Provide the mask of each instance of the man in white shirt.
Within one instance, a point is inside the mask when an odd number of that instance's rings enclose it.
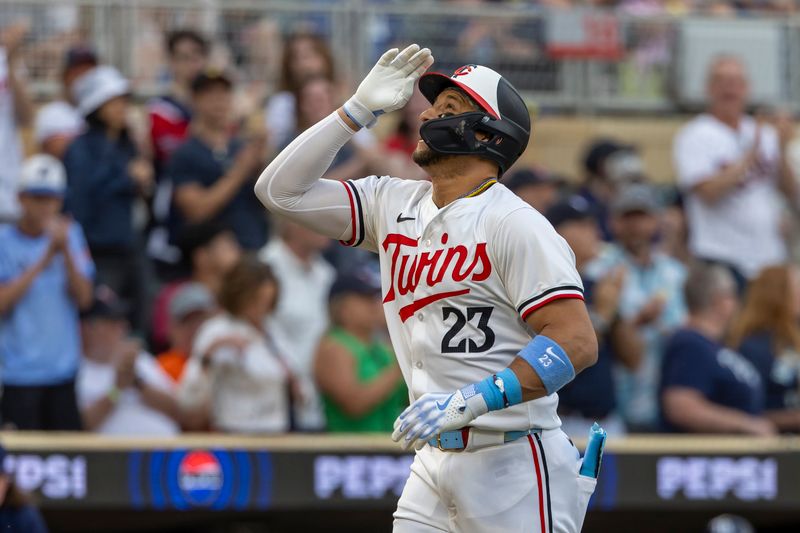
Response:
[[[319,253],[330,245],[331,240],[288,220],[278,220],[280,237],[271,240],[260,252],[259,258],[271,266],[285,297],[279,299],[275,312],[270,318],[269,330],[293,366],[301,388],[303,397],[294,408],[295,422],[299,429],[309,431],[322,430],[325,424],[321,401],[313,377],[313,359],[320,340],[328,326],[328,293],[335,277],[335,270]]]
[[[95,302],[83,320],[82,333],[84,344],[84,357],[77,377],[76,390],[85,429],[106,435],[151,436],[171,436],[179,433],[181,414],[175,396],[174,384],[152,356],[142,351],[140,342],[128,337],[127,308],[107,286],[99,286],[95,292]]]
[[[686,192],[686,209],[689,226],[689,244],[692,254],[701,258],[727,265],[738,278],[740,285],[748,278],[755,276],[762,267],[783,261],[786,257],[786,247],[781,231],[782,207],[784,200],[793,205],[797,203],[797,189],[794,176],[787,162],[787,146],[793,135],[790,121],[777,122],[777,128],[745,113],[748,96],[748,81],[743,64],[736,57],[722,56],[711,62],[708,73],[708,110],[684,126],[674,140],[674,161],[680,186]]]
[[[21,170],[23,152],[17,129],[30,125],[33,115],[33,107],[23,82],[17,74],[22,41],[28,31],[28,23],[17,23],[0,30],[0,223],[14,221],[20,212],[17,200],[17,180]]]

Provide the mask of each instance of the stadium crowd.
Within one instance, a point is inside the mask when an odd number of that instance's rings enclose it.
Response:
[[[209,66],[210,42],[192,30],[173,31],[165,41],[170,75],[163,94],[138,105],[130,81],[87,46],[72,47],[64,55],[61,98],[35,108],[18,65],[24,26],[5,29],[0,54],[0,364],[2,426],[22,430],[84,430],[117,435],[172,435],[185,430],[247,433],[386,431],[409,399],[382,322],[380,277],[371,254],[339,246],[301,227],[269,217],[252,192],[254,182],[270,159],[299,133],[340,106],[346,85],[324,37],[302,31],[288,36],[284,42],[280,85],[254,116],[240,117],[234,106],[237,77]],[[708,110],[686,123],[674,140],[675,188],[653,185],[636,147],[601,138],[586,148],[583,175],[569,180],[536,167],[515,167],[502,182],[547,217],[573,249],[600,346],[599,361],[560,392],[560,413],[567,433],[582,437],[593,420],[601,421],[611,435],[653,431],[769,434],[800,431],[800,270],[790,262],[787,228],[797,213],[799,196],[790,154],[794,133],[790,116],[747,114],[747,74],[737,58],[723,56],[708,67]],[[409,156],[418,142],[419,114],[427,102],[417,93],[385,137],[364,129],[340,152],[326,176],[336,180],[376,173],[426,180]],[[31,130],[35,152],[24,158],[19,132]],[[137,128],[129,119],[134,110],[144,110],[146,128]]]

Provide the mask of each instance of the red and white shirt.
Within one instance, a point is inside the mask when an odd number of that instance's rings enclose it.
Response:
[[[344,182],[350,205],[352,235],[343,244],[363,247],[377,253],[380,257],[384,309],[392,342],[413,401],[427,392],[449,392],[486,377],[507,367],[534,334],[523,320],[537,309],[559,298],[583,298],[583,288],[571,249],[542,215],[501,184],[489,182],[478,195],[461,198],[440,209],[433,203],[431,183],[375,176]],[[561,425],[556,412],[557,394],[482,415],[473,425],[480,428],[496,430],[523,430],[530,427],[553,428]]]

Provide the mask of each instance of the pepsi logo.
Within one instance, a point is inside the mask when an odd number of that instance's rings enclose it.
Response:
[[[466,75],[472,72],[478,66],[474,64],[467,64],[456,69],[451,77],[455,78]]]
[[[212,454],[206,451],[195,451],[187,453],[181,461],[178,468],[178,486],[187,502],[199,506],[209,506],[214,503],[219,495],[224,483],[224,477],[219,460]]]

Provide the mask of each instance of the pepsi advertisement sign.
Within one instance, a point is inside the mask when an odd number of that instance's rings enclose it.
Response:
[[[133,508],[138,508],[190,510],[195,509],[222,510],[267,509],[271,501],[272,465],[270,454],[264,451],[255,452],[251,451],[215,449],[177,449],[172,450],[140,452],[132,451],[128,458],[128,487]]]

